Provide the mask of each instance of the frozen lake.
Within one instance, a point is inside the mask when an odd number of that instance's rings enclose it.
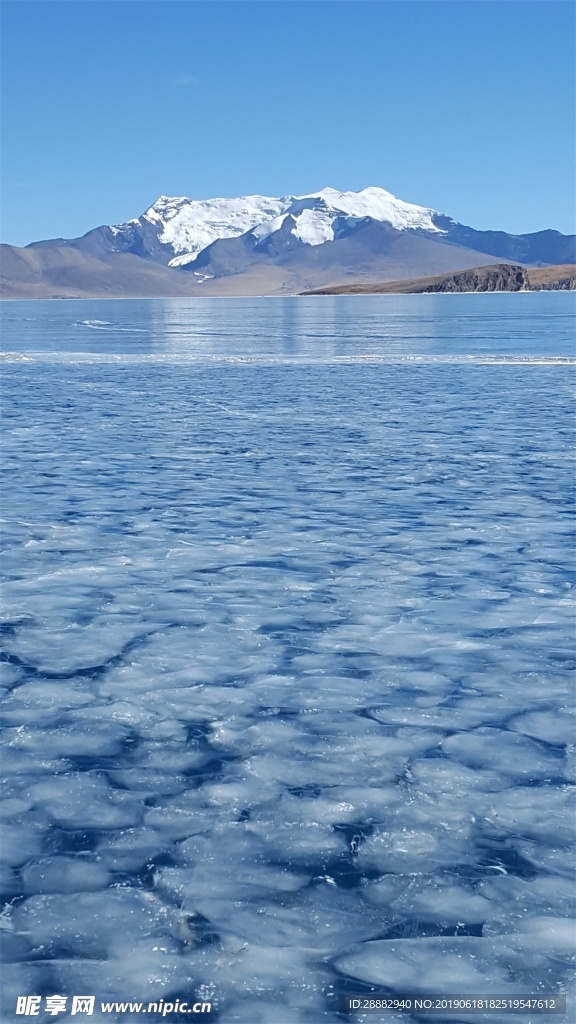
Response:
[[[303,299],[64,301],[3,303],[3,777],[3,1024],[13,1024],[18,995],[68,996],[66,1011],[36,1021],[185,1021],[198,1015],[97,1011],[100,1002],[210,999],[217,1024],[335,1024],[339,1021],[505,1021],[505,1016],[339,1015],[340,993],[569,993],[574,991],[573,785],[574,781],[574,549],[569,533],[573,509],[574,295],[534,294]],[[95,1017],[69,1013],[74,994],[96,996]],[[527,1013],[512,1017],[524,1023],[564,1019]]]

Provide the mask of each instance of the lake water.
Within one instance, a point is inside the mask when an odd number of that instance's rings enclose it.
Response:
[[[569,530],[573,507],[574,297],[568,293],[511,295],[343,297],[312,299],[69,301],[3,303],[3,556],[4,818],[2,851],[5,1024],[13,1022],[18,996],[41,995],[39,1021],[212,1020],[224,1024],[334,1024],[338,1021],[480,1020],[479,1016],[340,1015],[337,998],[343,993],[573,994],[573,820],[570,799],[575,770],[573,701],[575,568]],[[102,1001],[194,1001],[210,1000],[210,1015],[100,1010]],[[73,995],[95,995],[96,1015],[70,1014]],[[66,994],[66,1010],[48,1016],[44,997]],[[525,1022],[563,1019],[524,1013],[513,1018]]]

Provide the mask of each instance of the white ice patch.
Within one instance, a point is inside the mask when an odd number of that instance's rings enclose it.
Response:
[[[80,857],[62,857],[42,858],[28,864],[22,872],[25,892],[32,894],[65,893],[84,892],[92,890],[100,890],[106,888],[112,879],[111,875],[102,864]]]
[[[537,991],[530,983],[530,975],[541,974],[550,987],[543,991],[553,992],[558,982],[559,966],[550,961],[550,955],[564,949],[565,934],[563,921],[555,925],[543,923],[538,928],[541,938],[539,946],[536,938],[537,926],[527,928],[524,934],[506,935],[489,938],[464,937],[452,938],[437,937],[367,942],[336,960],[336,965],[342,973],[356,979],[399,992],[462,993],[512,993],[520,990],[513,977],[522,977],[523,991]],[[553,939],[557,949],[543,941],[545,935]],[[461,1020],[474,1021],[475,1016],[462,1014]]]
[[[483,930],[483,935],[492,935],[512,933],[518,930],[524,932],[533,928],[537,930],[540,920],[558,920],[562,930],[567,920],[574,918],[576,911],[576,895],[573,885],[564,878],[552,875],[545,875],[528,880],[508,875],[491,878],[484,881],[479,888],[479,892],[489,907]],[[573,945],[576,935],[574,931],[572,937]]]
[[[102,775],[82,774],[65,774],[34,783],[28,790],[28,794],[33,804],[64,828],[71,829],[119,829],[138,824],[142,816],[142,804],[129,794],[110,787]]]
[[[549,778],[562,774],[562,765],[554,754],[543,748],[532,740],[517,733],[491,728],[481,728],[474,731],[458,734],[443,740],[442,746],[445,754],[471,768],[480,768],[489,763],[491,768],[515,779],[519,782]]]
[[[419,922],[433,923],[442,928],[463,928],[471,924],[481,924],[490,916],[493,906],[490,900],[477,893],[471,885],[456,884],[452,878],[432,879],[430,875],[416,876],[386,875],[382,879],[367,886],[363,891],[364,896],[371,902],[388,908],[392,914]]]
[[[13,922],[18,932],[26,936],[32,948],[45,948],[49,946],[83,957],[104,959],[122,955],[128,944],[147,938],[156,938],[159,944],[170,945],[174,953],[178,948],[176,940],[180,916],[146,893],[132,889],[119,887],[96,893],[83,893],[30,896],[13,911]]]

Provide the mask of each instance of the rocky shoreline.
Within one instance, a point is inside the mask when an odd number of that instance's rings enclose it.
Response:
[[[305,295],[372,294],[404,294],[535,291],[548,290],[576,290],[576,266],[571,264],[551,266],[539,268],[529,268],[513,264],[494,264],[437,276],[395,282],[346,284],[304,292]]]

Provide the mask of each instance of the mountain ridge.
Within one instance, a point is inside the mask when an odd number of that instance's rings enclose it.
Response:
[[[214,240],[236,237],[255,230],[260,238],[267,233],[266,226],[275,231],[280,227],[279,220],[288,215],[294,216],[295,236],[311,246],[332,240],[331,223],[346,216],[351,222],[367,217],[388,223],[399,230],[424,230],[440,234],[445,230],[433,225],[434,210],[404,202],[383,189],[371,186],[358,192],[341,192],[329,187],[318,192],[300,196],[292,195],[280,198],[252,195],[228,199],[193,200],[186,197],[160,196],[141,216],[116,225],[101,226],[76,239],[50,239],[31,243],[26,248],[55,244],[82,248],[98,246],[103,241],[115,251],[126,251],[176,267],[189,264]]]
[[[43,239],[22,248],[3,245],[0,272],[0,292],[5,298],[25,297],[157,295],[296,294],[342,283],[407,280],[459,271],[495,262],[534,265],[566,264],[576,262],[575,238],[552,230],[518,235],[497,231],[478,231],[432,209],[405,202],[384,189],[372,185],[355,193],[328,188],[302,196],[273,197],[253,195],[229,199],[195,200],[184,197],[160,196],[141,216],[116,225],[100,225],[76,239]]]

